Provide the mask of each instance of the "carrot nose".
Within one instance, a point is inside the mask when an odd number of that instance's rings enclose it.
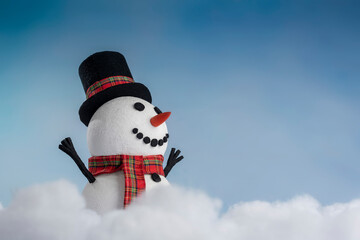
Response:
[[[155,116],[150,119],[151,124],[155,127],[158,127],[159,126],[166,121],[169,117],[171,113],[172,112],[163,112],[165,113],[161,113]]]

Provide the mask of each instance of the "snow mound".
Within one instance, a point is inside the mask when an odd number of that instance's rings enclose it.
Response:
[[[32,239],[40,240],[44,239],[95,240],[130,239],[190,239],[213,239],[276,240],[280,239],[295,240],[317,240],[360,239],[360,200],[354,200],[348,203],[323,206],[316,200],[310,196],[299,196],[285,202],[268,202],[258,201],[238,203],[228,209],[224,214],[220,213],[221,201],[211,198],[202,192],[173,186],[155,189],[139,198],[125,210],[119,210],[100,216],[94,212],[85,208],[85,203],[79,192],[74,185],[66,181],[56,182],[36,185],[18,192],[9,206],[2,209],[0,203],[0,233],[1,239]]]

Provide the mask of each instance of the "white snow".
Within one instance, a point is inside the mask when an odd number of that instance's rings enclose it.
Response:
[[[125,210],[116,210],[101,217],[92,211],[85,208],[84,200],[74,185],[66,181],[59,181],[51,183],[36,185],[19,191],[9,205],[0,211],[0,233],[1,239],[32,239],[36,240],[49,239],[99,240],[126,239],[197,239],[276,240],[282,239],[291,240],[319,240],[360,239],[360,199],[346,203],[323,206],[316,200],[310,196],[300,196],[284,202],[268,202],[258,201],[238,203],[226,210],[224,214],[220,214],[221,201],[210,197],[203,192],[174,186],[155,189],[139,198]]]

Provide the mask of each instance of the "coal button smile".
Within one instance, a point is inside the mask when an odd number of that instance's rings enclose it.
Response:
[[[149,137],[145,137],[143,140],[143,142],[147,144],[150,143],[150,138]]]
[[[152,139],[151,141],[151,145],[152,147],[156,147],[158,142],[157,139]]]
[[[138,139],[142,139],[145,144],[150,144],[152,147],[161,146],[165,143],[167,142],[169,136],[168,132],[162,139],[154,139],[156,138],[151,139],[147,136],[144,137],[144,134],[141,132],[140,132],[138,128],[133,128],[132,131],[133,135],[134,133]]]

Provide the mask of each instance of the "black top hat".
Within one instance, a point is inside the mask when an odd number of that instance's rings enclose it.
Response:
[[[123,55],[117,52],[106,51],[93,54],[83,61],[79,67],[79,73],[87,99],[81,106],[79,110],[80,119],[87,127],[91,118],[99,107],[108,101],[120,96],[134,96],[145,100],[151,103],[152,100],[151,95],[147,87],[140,83],[135,83],[126,61]]]

